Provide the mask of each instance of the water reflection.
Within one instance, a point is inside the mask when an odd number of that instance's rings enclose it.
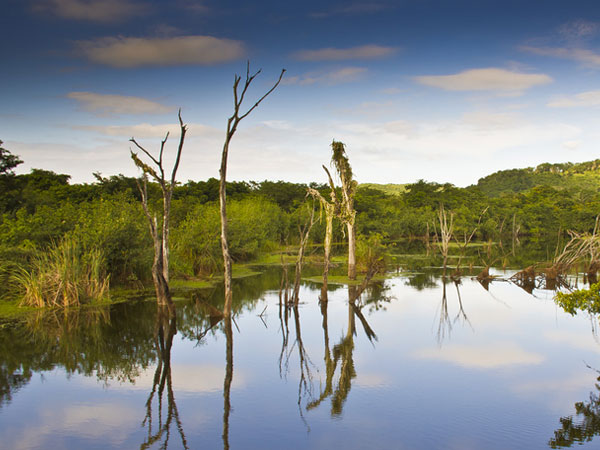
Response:
[[[161,443],[161,448],[168,449],[171,432],[171,428],[174,422],[184,448],[188,449],[186,438],[179,415],[173,389],[171,367],[171,350],[173,342],[173,338],[177,332],[177,320],[174,307],[161,306],[157,304],[156,327],[154,341],[156,348],[158,360],[153,379],[152,388],[146,402],[146,413],[141,425],[147,428],[147,435],[144,442],[140,445],[140,449],[146,449],[157,443]],[[165,388],[167,392],[166,419],[163,414],[163,404]]]
[[[554,436],[547,444],[552,448],[557,448],[570,447],[575,444],[581,445],[585,442],[590,442],[595,436],[600,435],[600,384],[595,382],[596,391],[590,392],[588,401],[578,402],[574,405],[576,414],[576,418],[572,416],[560,417],[561,428],[554,432]],[[600,375],[596,380],[600,382]]]
[[[343,410],[343,406],[350,392],[352,385],[352,380],[357,377],[353,356],[355,347],[354,338],[356,334],[356,323],[355,319],[357,316],[369,341],[377,340],[377,336],[362,313],[362,309],[366,303],[360,303],[359,298],[366,286],[348,286],[348,315],[346,332],[337,345],[330,349],[327,313],[327,305],[324,301],[321,305],[322,323],[324,343],[325,387],[320,393],[319,398],[307,403],[306,410],[316,409],[325,399],[331,397],[331,417],[341,416]],[[340,368],[337,383],[334,389],[334,379],[338,364]]]
[[[2,340],[3,344],[0,348],[0,405],[10,403],[15,392],[30,382],[33,373],[52,370],[57,366],[62,367],[67,375],[76,374],[95,377],[105,383],[112,379],[122,381],[131,381],[140,375],[140,368],[148,366],[156,357],[156,351],[153,344],[153,322],[154,316],[153,305],[137,304],[139,305],[118,305],[113,308],[106,307],[66,310],[39,311],[27,316],[24,322],[12,323],[2,328]]]
[[[437,334],[436,334],[438,345],[441,347],[445,339],[450,337],[454,324],[458,322],[463,325],[468,324],[472,330],[473,327],[465,311],[460,291],[461,279],[457,278],[450,280],[442,277],[442,297],[438,312],[439,319],[438,322]],[[452,319],[449,314],[447,292],[447,285],[451,282],[455,285],[457,295],[458,307],[458,311],[455,317]]]
[[[222,437],[224,450],[229,450],[229,419],[231,408],[231,402],[230,398],[231,386],[233,378],[233,341],[232,318],[227,316],[224,320],[224,330],[226,337],[226,368],[224,381],[223,396],[224,405],[223,410],[223,428]]]

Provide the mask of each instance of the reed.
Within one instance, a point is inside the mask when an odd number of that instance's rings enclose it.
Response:
[[[109,285],[109,277],[104,272],[104,256],[102,251],[96,248],[86,249],[75,238],[65,238],[58,243],[52,245],[47,252],[35,256],[29,269],[19,268],[12,275],[13,280],[22,294],[21,305],[37,307],[62,307],[77,306],[83,303],[104,298],[108,295]]]

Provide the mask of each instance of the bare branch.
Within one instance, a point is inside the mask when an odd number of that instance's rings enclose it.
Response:
[[[185,137],[187,130],[187,125],[183,123],[181,115],[181,109],[179,109],[178,115],[181,132],[180,137],[179,144],[176,156],[176,160],[173,169],[171,177],[171,186],[175,185],[176,172],[177,172],[179,165]]]
[[[138,149],[139,149],[149,157],[156,165],[160,165],[159,161],[154,158],[151,154],[132,137],[129,141],[135,144]]]
[[[266,94],[263,95],[249,110],[238,119],[241,120],[248,116],[265,98],[275,90],[280,83],[284,74],[287,70],[283,69],[282,70],[279,77],[277,81]],[[252,78],[253,79],[259,72],[260,74],[260,69]]]

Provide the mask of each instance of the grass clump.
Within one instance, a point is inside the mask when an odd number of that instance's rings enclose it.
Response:
[[[109,285],[109,276],[105,275],[104,264],[104,255],[98,248],[86,249],[80,242],[73,238],[66,238],[54,244],[45,252],[33,257],[30,268],[26,269],[22,267],[13,272],[12,278],[22,295],[20,304],[24,306],[41,307],[61,307],[78,306],[89,301],[102,299],[108,295]]]

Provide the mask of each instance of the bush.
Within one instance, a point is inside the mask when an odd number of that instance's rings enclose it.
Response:
[[[368,238],[364,236],[358,236],[357,240],[356,251],[357,270],[363,272],[367,272],[370,270],[376,270],[379,272],[384,272],[388,262],[387,248],[383,243],[383,238],[379,233],[375,233],[368,236]]]
[[[185,220],[172,232],[173,266],[175,272],[191,274],[197,276],[210,274],[222,269],[222,256],[220,242],[220,217],[217,202],[198,205],[190,212]],[[262,251],[273,246],[273,242],[280,242],[285,222],[285,213],[274,203],[259,197],[253,197],[242,200],[228,202],[227,210],[228,220],[228,237],[231,256],[236,261],[247,261],[251,258],[256,257]]]
[[[48,251],[37,256],[33,259],[31,269],[20,268],[15,271],[12,278],[23,294],[21,304],[34,307],[55,306],[61,307],[76,306],[84,302],[103,298],[108,294],[109,282],[109,277],[105,275],[103,253],[97,248],[86,249],[81,243],[74,239],[64,239],[59,243],[51,246]]]

